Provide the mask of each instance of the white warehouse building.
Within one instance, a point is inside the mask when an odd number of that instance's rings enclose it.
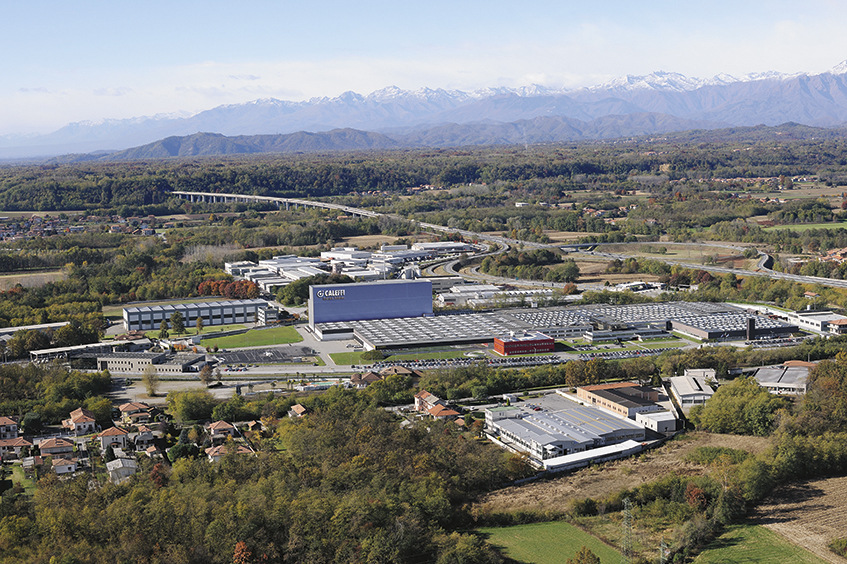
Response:
[[[249,323],[254,322],[259,308],[268,307],[268,302],[260,299],[249,299],[247,300],[238,300],[181,304],[173,304],[124,308],[123,313],[124,327],[126,331],[159,329],[162,321],[167,321],[170,325],[170,316],[177,311],[182,314],[185,327],[194,327],[198,318],[202,317],[204,326]]]

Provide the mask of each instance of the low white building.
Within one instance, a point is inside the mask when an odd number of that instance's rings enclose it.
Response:
[[[756,370],[754,377],[758,384],[774,395],[802,395],[806,393],[810,365],[815,366],[811,363],[803,363],[800,365],[782,365],[761,367]]]
[[[671,394],[676,400],[681,408],[685,411],[696,405],[702,405],[711,398],[714,392],[703,377],[686,375],[669,378],[669,385]]]
[[[647,428],[659,433],[671,433],[677,431],[678,420],[674,414],[665,410],[660,411],[641,413],[636,413],[634,418],[636,422]]]
[[[137,463],[135,459],[131,458],[119,458],[106,463],[106,468],[109,474],[110,481],[115,484],[120,484],[128,479],[137,472]]]

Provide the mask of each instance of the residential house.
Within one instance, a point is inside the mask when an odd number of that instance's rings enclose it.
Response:
[[[75,459],[69,459],[58,457],[52,459],[53,470],[59,475],[71,474],[77,471],[77,463]]]
[[[436,405],[431,408],[426,410],[426,413],[435,419],[440,420],[446,420],[457,417],[460,415],[457,411],[443,405]]]
[[[0,416],[0,439],[12,439],[17,438],[19,433],[18,426],[17,422],[10,418],[4,416]]]
[[[150,422],[151,418],[150,410],[150,406],[142,402],[129,402],[119,406],[119,410],[121,414],[121,420],[125,423],[135,425]]]
[[[110,446],[114,447],[115,446],[122,448],[126,448],[127,445],[129,432],[119,427],[110,427],[97,435],[101,442],[101,446],[104,451]]]
[[[252,451],[243,445],[232,445],[224,444],[208,448],[204,451],[208,457],[210,462],[217,462],[228,453],[231,452],[233,447],[236,454],[252,454]]]
[[[384,378],[390,375],[401,375],[413,377],[420,377],[421,375],[418,371],[399,365],[395,365],[386,367],[381,370],[380,373]]]
[[[96,423],[95,418],[93,413],[83,408],[79,408],[69,413],[69,418],[62,421],[62,427],[65,429],[78,435],[82,435],[91,432],[95,429]]]
[[[303,417],[307,412],[305,407],[298,403],[291,407],[288,412],[288,416],[292,418],[296,418]]]
[[[50,438],[37,443],[42,457],[51,456],[59,456],[67,454],[72,454],[74,449],[74,443],[70,440],[63,438]]]
[[[154,442],[155,438],[153,434],[153,430],[149,427],[145,425],[140,425],[134,439],[136,450],[144,450]]]
[[[70,413],[70,418],[62,421],[62,426],[77,435],[85,435],[96,431],[96,421],[93,413],[83,408],[78,408]]]
[[[31,448],[33,444],[21,437],[14,438],[0,439],[0,460],[5,460],[11,458],[19,458],[21,455],[21,451],[24,447]]]
[[[22,466],[25,474],[30,475],[34,473],[39,467],[43,466],[43,458],[39,456],[30,456],[22,458]]]
[[[128,479],[137,472],[137,461],[133,458],[118,458],[106,463],[106,468],[109,474],[110,481],[115,484],[120,484]]]
[[[448,407],[445,401],[430,393],[424,390],[422,390],[415,395],[415,410],[426,414],[436,419],[444,420],[459,416],[460,413]]]
[[[209,424],[209,431],[210,437],[213,442],[217,440],[225,440],[230,437],[234,437],[235,433],[235,429],[233,425],[224,421],[217,421]]]
[[[384,377],[376,373],[370,371],[365,373],[356,373],[351,376],[350,381],[351,386],[360,389],[366,388],[368,385],[384,379]]]
[[[445,401],[430,393],[425,390],[422,390],[414,395],[414,401],[415,411],[427,411],[437,405],[446,405]]]
[[[147,456],[151,458],[155,458],[161,456],[161,452],[156,445],[152,445],[148,447],[147,447],[145,451],[144,452]]]

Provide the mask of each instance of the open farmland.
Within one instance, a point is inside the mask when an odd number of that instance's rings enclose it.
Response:
[[[793,564],[823,564],[827,561],[789,542],[772,531],[764,527],[753,525],[737,525],[731,527],[699,554],[695,560],[695,564],[717,564],[747,562],[789,562]]]
[[[611,284],[630,282],[636,279],[646,282],[654,282],[659,280],[659,276],[643,273],[636,274],[610,273],[606,273],[606,269],[608,265],[608,260],[587,260],[581,259],[578,255],[573,258],[580,270],[580,276],[578,280],[579,284],[590,283],[603,283],[607,281]]]
[[[554,243],[565,242],[572,242],[584,238],[595,236],[602,236],[602,233],[583,232],[563,231],[544,230],[544,234]]]
[[[65,279],[67,275],[63,270],[55,270],[51,271],[44,271],[28,273],[18,273],[6,275],[0,275],[0,291],[5,291],[15,287],[18,283],[23,287],[39,287],[47,283]]]
[[[513,561],[529,564],[559,564],[566,559],[574,556],[584,545],[599,557],[601,564],[615,564],[621,561],[620,553],[597,538],[566,522],[548,522],[507,527],[485,528],[479,530],[487,539],[492,544]]]
[[[769,439],[757,437],[696,432],[684,435],[642,455],[590,467],[556,477],[502,489],[491,493],[481,499],[475,509],[483,513],[507,513],[532,508],[540,512],[546,511],[557,512],[567,510],[571,501],[591,497],[601,497],[624,488],[631,488],[653,480],[659,477],[673,474],[688,475],[699,475],[706,472],[705,466],[684,460],[685,456],[700,446],[725,447],[756,453],[764,450],[769,444]]]
[[[757,508],[756,521],[794,543],[807,549],[826,561],[835,564],[847,564],[847,560],[833,553],[827,548],[827,544],[836,537],[843,537],[847,528],[847,477],[838,477],[797,483],[780,488],[768,499]]]

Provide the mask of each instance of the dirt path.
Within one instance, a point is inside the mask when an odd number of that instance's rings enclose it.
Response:
[[[808,550],[823,559],[834,564],[847,564],[847,560],[831,552],[826,546],[832,539],[847,536],[847,477],[839,477],[798,483],[780,488],[764,503],[758,507],[755,519],[761,524],[784,537],[791,542]]]
[[[698,475],[704,473],[706,467],[683,460],[685,455],[698,447],[706,446],[727,447],[756,453],[766,449],[770,439],[755,437],[701,433],[690,433],[655,449],[635,457],[587,468],[571,473],[565,473],[558,477],[507,488],[490,493],[478,502],[476,509],[485,512],[508,512],[526,509],[545,511],[562,511],[567,509],[572,500],[590,497],[600,497],[624,488],[631,488],[670,474],[685,475]]]

